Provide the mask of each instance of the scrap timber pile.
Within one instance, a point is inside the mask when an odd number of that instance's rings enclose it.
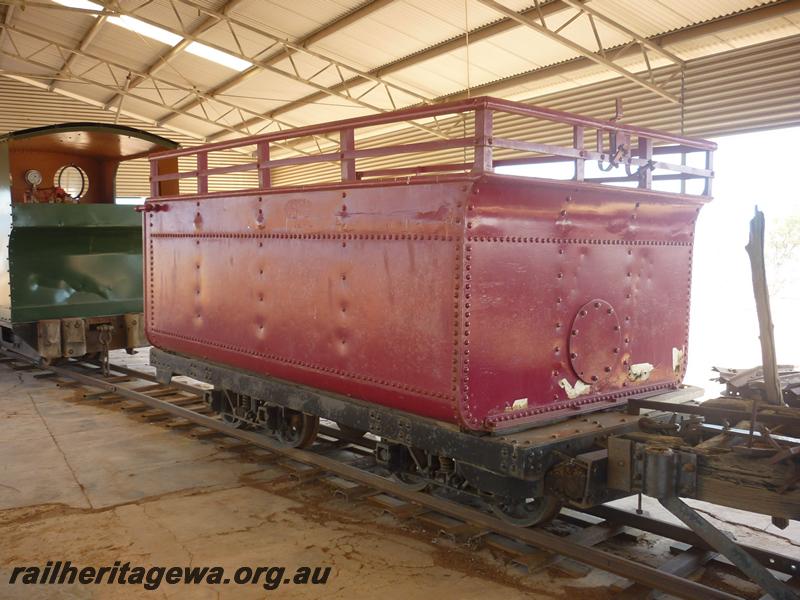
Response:
[[[715,367],[715,371],[719,373],[718,381],[726,385],[726,396],[759,401],[763,400],[764,380],[764,372],[762,366],[749,369],[739,369]],[[778,377],[784,402],[789,406],[800,408],[800,370],[791,365],[778,365]]]

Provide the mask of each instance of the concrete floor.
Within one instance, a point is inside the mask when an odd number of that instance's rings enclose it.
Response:
[[[12,567],[65,559],[82,566],[104,566],[119,561],[145,566],[222,566],[229,572],[240,566],[286,566],[289,572],[302,565],[333,567],[326,586],[285,585],[272,593],[284,598],[478,599],[555,598],[611,598],[607,586],[615,578],[598,572],[573,580],[548,571],[528,576],[461,547],[448,546],[429,532],[405,525],[361,502],[352,506],[334,498],[324,484],[269,483],[284,472],[258,460],[257,453],[244,460],[241,455],[161,426],[142,423],[121,412],[75,402],[72,390],[55,387],[54,382],[0,366],[0,598],[134,598],[146,594],[139,586],[73,584],[60,586],[8,584]],[[147,598],[263,598],[269,594],[259,585],[162,585]],[[776,542],[796,551],[800,543],[796,530],[779,533]],[[768,525],[761,522],[743,529],[750,534]]]

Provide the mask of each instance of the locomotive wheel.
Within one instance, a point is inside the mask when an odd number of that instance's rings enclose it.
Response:
[[[528,527],[549,521],[559,513],[561,504],[557,498],[550,496],[535,498],[530,498],[519,500],[510,500],[504,499],[495,501],[490,505],[493,512],[504,521],[517,527]]]
[[[294,448],[304,448],[309,446],[315,441],[319,428],[319,417],[286,409],[283,414],[283,419],[279,433],[279,438],[284,445]]]

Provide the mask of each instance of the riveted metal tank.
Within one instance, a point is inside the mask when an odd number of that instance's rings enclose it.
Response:
[[[686,366],[693,230],[699,208],[709,197],[657,192],[647,187],[613,187],[590,181],[560,181],[501,175],[478,168],[467,173],[279,189],[152,198],[145,220],[147,336],[159,348],[272,377],[280,378],[481,431],[514,428],[623,404],[628,395],[678,386]],[[631,164],[649,165],[644,143]]]

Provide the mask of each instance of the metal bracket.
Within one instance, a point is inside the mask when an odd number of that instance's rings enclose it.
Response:
[[[674,450],[665,447],[649,445],[618,437],[611,437],[608,442],[608,486],[613,489],[635,493],[643,493],[655,497],[660,497],[670,493],[676,493],[683,497],[694,497],[697,489],[697,457],[694,453]]]
[[[37,322],[37,350],[39,355],[46,359],[61,357],[61,322],[58,318],[57,319],[41,320]]]
[[[397,421],[397,441],[408,446],[412,446],[411,425],[411,420],[401,416]]]
[[[668,448],[649,446],[645,451],[644,493],[657,499],[662,505],[691,529],[714,549],[727,558],[745,574],[755,582],[775,600],[798,600],[798,596],[787,586],[776,578],[747,552],[679,498],[678,494],[683,495],[680,482],[681,465],[693,464],[689,462],[681,462],[680,453]],[[695,474],[696,468],[689,473]]]
[[[382,430],[381,429],[381,414],[374,410],[369,410],[369,431],[370,431],[376,434],[380,434]]]
[[[798,600],[799,596],[783,582],[778,579],[747,552],[675,495],[669,495],[658,499],[662,505],[717,551],[724,556],[755,582],[774,600]]]
[[[67,318],[61,320],[61,337],[63,357],[79,357],[85,355],[87,351],[86,334],[86,325],[84,319],[80,318]]]

